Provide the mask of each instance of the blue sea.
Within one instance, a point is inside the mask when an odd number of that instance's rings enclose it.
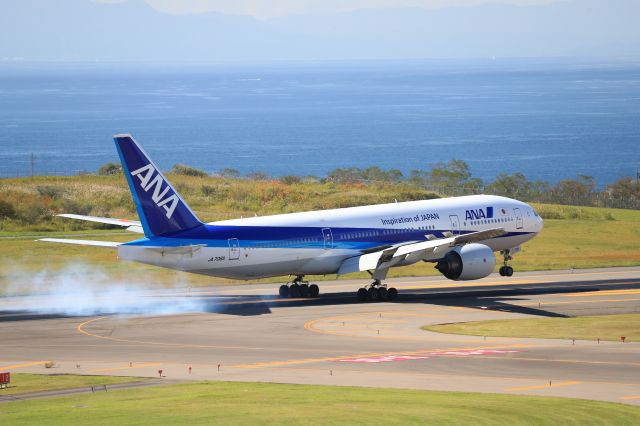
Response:
[[[601,186],[624,176],[635,176],[640,164],[640,62],[627,61],[498,59],[465,61],[345,62],[246,64],[60,64],[0,62],[0,176],[29,175],[32,155],[35,174],[72,174],[82,171],[94,172],[105,162],[118,161],[111,135],[131,132],[163,170],[181,162],[213,173],[229,166],[245,174],[260,171],[276,176],[291,174],[323,176],[336,167],[366,167],[397,168],[405,173],[455,158],[467,161],[474,176],[490,181],[500,172],[521,172],[531,179],[555,182],[581,174],[594,176]]]

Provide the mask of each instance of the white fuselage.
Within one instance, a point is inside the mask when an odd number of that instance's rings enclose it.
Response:
[[[534,237],[542,229],[542,220],[528,204],[519,201],[499,196],[478,195],[473,196],[406,202],[220,221],[206,224],[204,229],[175,236],[139,240],[119,246],[118,251],[121,258],[189,272],[236,279],[249,279],[285,275],[336,274],[343,260],[381,247],[445,237],[451,234],[463,234],[495,228],[503,228],[508,234],[481,242],[496,251],[514,248]],[[420,260],[435,261],[439,258],[415,258],[398,265],[402,266]]]

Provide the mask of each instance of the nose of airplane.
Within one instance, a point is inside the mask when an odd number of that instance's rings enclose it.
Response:
[[[541,217],[532,206],[527,205],[527,207],[531,210],[527,213],[532,213],[528,222],[530,225],[530,229],[535,233],[539,233],[542,229],[544,225],[543,219]]]
[[[534,232],[539,233],[542,229],[544,225],[544,222],[540,215],[534,210]]]

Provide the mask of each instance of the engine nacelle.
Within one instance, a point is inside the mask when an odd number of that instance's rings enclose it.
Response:
[[[437,263],[436,268],[446,277],[452,280],[471,280],[484,278],[493,272],[496,260],[495,256],[491,248],[482,244],[473,243],[457,247],[446,254],[444,258]]]

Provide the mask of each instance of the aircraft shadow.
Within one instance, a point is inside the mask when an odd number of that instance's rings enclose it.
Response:
[[[49,313],[39,313],[27,310],[2,310],[0,313],[0,322],[22,321],[35,320],[45,320],[54,319],[69,318],[68,315]]]
[[[640,289],[640,279],[632,280],[610,280],[594,280],[571,283],[563,282],[554,282],[541,284],[484,286],[480,287],[453,287],[401,290],[395,304],[416,303],[422,302],[426,304],[495,310],[547,317],[568,317],[563,314],[529,306],[522,306],[510,303],[524,300],[512,296],[528,296],[537,295],[588,292],[605,290]],[[354,293],[323,293],[316,299],[283,299],[277,296],[225,295],[225,302],[220,303],[220,298],[211,297],[210,308],[205,312],[245,316],[271,314],[271,308],[279,308],[313,306],[328,306],[352,304],[358,304]],[[373,307],[378,303],[367,303]],[[274,293],[278,289],[274,286]]]

